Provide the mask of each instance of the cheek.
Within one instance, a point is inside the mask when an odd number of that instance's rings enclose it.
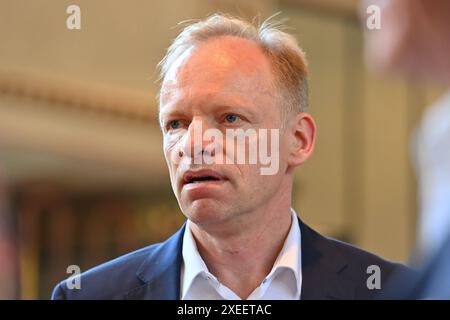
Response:
[[[259,164],[243,164],[239,165],[235,165],[238,169],[240,175],[238,179],[239,179],[239,183],[242,187],[253,190],[256,187],[261,185],[260,183],[264,180],[264,176],[262,175],[261,174],[261,169],[260,171],[261,165]]]
[[[176,167],[180,161],[180,157],[178,155],[178,151],[179,149],[178,144],[179,144],[182,137],[181,135],[175,136],[171,136],[167,135],[169,136],[164,137],[163,146],[163,150],[165,157],[167,163],[170,170],[174,165]]]
[[[176,140],[164,138],[163,146],[163,150],[166,161],[168,168],[172,188],[177,198],[178,198],[177,194],[176,177],[176,172],[178,167],[179,157],[176,157],[177,151],[176,153],[177,147]]]
[[[279,189],[283,178],[279,174],[271,175],[261,175],[259,165],[250,165],[240,168],[242,175],[236,189],[236,196],[242,203],[253,204],[263,202],[273,197]]]
[[[286,134],[282,136],[281,135],[279,142],[279,160],[280,166],[281,168],[281,164],[286,162],[289,157],[291,151],[290,147],[291,139],[290,141]]]

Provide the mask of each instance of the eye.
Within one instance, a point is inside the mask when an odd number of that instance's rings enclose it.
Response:
[[[179,128],[179,127],[181,124],[180,120],[172,120],[171,122],[170,120],[167,126],[168,129],[175,129]]]
[[[236,115],[232,114],[230,114],[225,117],[226,122],[233,124],[234,123],[238,122],[240,119],[240,117]]]

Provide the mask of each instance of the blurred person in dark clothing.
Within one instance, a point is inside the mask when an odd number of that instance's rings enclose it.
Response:
[[[418,237],[416,257],[420,257],[423,270],[420,279],[401,279],[394,285],[389,297],[427,299],[450,299],[450,91],[427,110],[414,135],[414,156],[419,186],[419,202],[420,212],[418,224]],[[363,2],[363,8],[376,4],[381,10],[381,29],[366,30],[366,55],[372,66],[385,71],[404,75],[412,79],[422,79],[450,87],[450,0],[369,0]]]

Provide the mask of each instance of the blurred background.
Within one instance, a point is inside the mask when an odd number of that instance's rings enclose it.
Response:
[[[310,66],[311,111],[318,125],[318,137],[315,154],[310,161],[297,170],[293,205],[305,222],[322,233],[357,245],[389,259],[407,262],[416,239],[416,184],[409,158],[410,136],[424,109],[442,90],[424,83],[411,83],[379,75],[366,67],[363,54],[363,29],[358,18],[359,0],[110,0],[106,1],[0,0],[0,298],[48,299],[55,284],[68,276],[66,267],[75,264],[84,270],[125,253],[164,239],[181,226],[184,220],[171,189],[162,149],[162,142],[157,120],[156,96],[158,91],[156,65],[179,30],[177,23],[184,20],[203,18],[216,11],[236,14],[250,19],[257,15],[265,18],[279,11],[306,52]],[[66,8],[74,3],[81,8],[81,30],[68,30]]]

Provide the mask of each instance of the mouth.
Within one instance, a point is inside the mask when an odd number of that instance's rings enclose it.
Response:
[[[209,183],[219,183],[227,180],[226,177],[216,172],[209,170],[202,170],[198,171],[188,171],[183,175],[183,179],[182,181],[183,187],[189,185],[195,185]]]

